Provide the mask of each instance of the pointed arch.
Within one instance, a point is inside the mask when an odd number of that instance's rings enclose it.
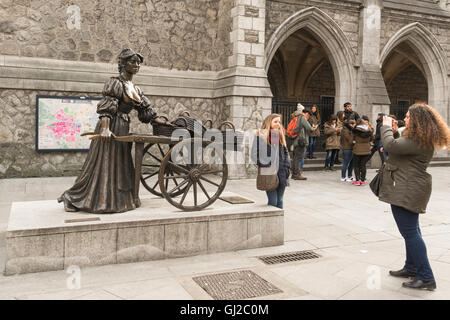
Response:
[[[349,41],[340,27],[331,17],[317,7],[311,7],[300,11],[292,15],[279,26],[269,40],[265,49],[265,69],[267,74],[271,62],[277,50],[287,38],[300,29],[305,28],[313,34],[321,44],[325,50],[332,66],[335,80],[335,87],[336,91],[335,106],[341,106],[346,101],[356,101],[356,74],[354,69],[355,59],[355,55]]]
[[[406,25],[398,31],[391,37],[382,50],[380,56],[380,69],[389,55],[397,46],[403,42],[407,42],[415,52],[419,58],[424,70],[428,86],[428,103],[436,109],[447,122],[449,114],[447,78],[448,78],[447,63],[446,55],[442,47],[436,38],[425,26],[418,22]]]

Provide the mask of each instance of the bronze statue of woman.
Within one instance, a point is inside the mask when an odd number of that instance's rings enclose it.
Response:
[[[65,211],[74,212],[79,210],[94,213],[115,213],[128,211],[140,206],[139,199],[133,200],[133,186],[134,168],[131,153],[132,144],[127,142],[120,142],[113,139],[114,136],[121,136],[129,134],[130,121],[129,112],[136,108],[139,120],[144,123],[158,123],[162,122],[151,107],[148,99],[144,95],[140,88],[131,83],[133,76],[138,72],[143,59],[142,55],[130,49],[123,49],[118,58],[118,67],[120,75],[116,77],[111,77],[105,85],[102,93],[103,99],[98,103],[97,108],[99,119],[95,129],[95,135],[92,141],[81,173],[71,188],[67,190],[58,198],[58,202],[64,202]]]

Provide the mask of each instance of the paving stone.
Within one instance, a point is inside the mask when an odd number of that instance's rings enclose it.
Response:
[[[193,299],[208,298],[193,289],[192,276],[216,272],[228,272],[247,268],[264,270],[273,275],[264,279],[279,279],[278,284],[284,288],[291,286],[292,290],[286,295],[276,296],[276,299],[309,300],[332,299],[366,299],[373,300],[396,299],[407,300],[450,299],[450,236],[447,225],[450,220],[448,197],[448,184],[450,173],[446,168],[430,168],[430,173],[443,179],[434,179],[429,213],[419,217],[432,268],[437,281],[438,289],[432,292],[401,288],[404,280],[390,276],[387,271],[402,268],[405,258],[405,243],[399,234],[388,205],[380,202],[367,190],[358,193],[338,190],[341,186],[339,181],[321,182],[330,176],[317,172],[308,174],[307,188],[302,186],[288,188],[285,195],[286,204],[284,226],[287,237],[283,245],[224,253],[204,254],[188,257],[103,266],[81,267],[81,287],[78,291],[67,289],[68,270],[9,276],[0,275],[0,299],[154,299]],[[297,251],[313,250],[321,255],[319,259],[266,266],[257,256]],[[241,196],[251,198],[258,204],[267,202],[264,192],[256,192],[254,179],[228,181],[227,189],[239,188]],[[35,186],[43,185],[54,179],[58,180],[58,187],[63,189],[73,183],[73,177],[58,178],[26,179],[10,179],[15,190],[25,190],[26,183],[39,182]],[[381,289],[369,289],[367,283],[375,274],[373,270],[379,270]],[[0,207],[0,222],[8,220],[8,204]],[[32,191],[36,189],[29,184],[27,197],[33,199]],[[324,203],[319,210],[315,204],[317,198]],[[353,208],[356,204],[365,210],[356,212]],[[2,262],[2,249],[0,244],[0,262],[4,267],[4,257]],[[53,199],[55,195],[48,189],[47,196]],[[321,192],[325,187],[327,196],[323,197]],[[329,243],[335,246],[317,248]],[[336,198],[340,199],[337,206],[333,205]],[[5,180],[0,178],[0,187]],[[351,202],[356,196],[359,201]],[[299,294],[296,290],[300,290],[305,294]],[[305,203],[305,198],[312,200]]]

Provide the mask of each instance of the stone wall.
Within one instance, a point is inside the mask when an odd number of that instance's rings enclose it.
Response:
[[[227,67],[228,57],[233,53],[229,38],[232,22],[230,14],[232,2],[225,0],[118,0],[102,1],[80,0],[1,0],[0,5],[0,54],[82,61],[105,62],[116,62],[116,58],[121,49],[129,47],[142,53],[144,57],[144,65],[183,70],[221,70]]]
[[[409,100],[411,105],[416,101],[428,101],[428,90],[427,83],[424,77],[418,68],[413,65],[410,66],[398,74],[390,83],[387,87],[388,94],[392,104],[397,104],[397,100]]]
[[[386,44],[399,30],[407,25],[415,22],[419,22],[432,32],[447,55],[448,64],[450,67],[450,25],[448,21],[448,18],[444,17],[433,16],[422,14],[408,14],[404,12],[398,12],[394,10],[386,9],[382,11],[381,20],[381,42],[380,49],[381,51]]]
[[[67,176],[78,175],[86,156],[86,152],[35,152],[35,111],[36,95],[94,96],[98,97],[102,94],[89,94],[77,92],[57,92],[26,90],[2,90],[0,92],[0,149],[0,178],[50,176]],[[165,115],[172,120],[181,112],[187,110],[195,118],[204,120],[211,119],[216,127],[223,121],[229,119],[229,109],[224,98],[212,99],[188,98],[179,98],[148,96],[158,114]],[[150,125],[140,123],[137,119],[137,112],[131,111],[132,122],[130,131],[150,134],[152,130]]]
[[[329,62],[325,62],[320,68],[312,77],[309,82],[306,90],[304,100],[308,101],[317,102],[321,101],[321,95],[330,96],[335,96],[335,81],[333,71],[331,66]]]
[[[342,29],[345,35],[348,39],[355,54],[358,54],[358,41],[359,19],[359,3],[339,1],[320,0],[308,0],[304,1],[284,0],[275,0],[277,1],[266,0],[266,44],[278,27],[290,16],[299,11],[313,6],[318,8],[330,16]]]

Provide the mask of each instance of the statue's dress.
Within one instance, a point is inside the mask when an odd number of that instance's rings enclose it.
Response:
[[[58,201],[65,201],[68,206],[72,206],[79,210],[94,213],[108,213],[123,212],[134,209],[140,205],[134,202],[133,195],[134,183],[133,185],[134,169],[131,154],[132,143],[114,141],[113,137],[105,140],[100,138],[92,141],[81,173],[72,187],[64,192]],[[97,112],[100,118],[95,129],[95,133],[99,134],[101,130],[101,117],[110,117],[110,131],[117,136],[129,135],[130,122],[129,113],[132,109],[138,110],[138,117],[141,122],[148,123],[155,118],[156,114],[150,106],[149,102],[140,89],[121,77],[112,77],[105,85],[102,93],[103,99],[97,104]]]

